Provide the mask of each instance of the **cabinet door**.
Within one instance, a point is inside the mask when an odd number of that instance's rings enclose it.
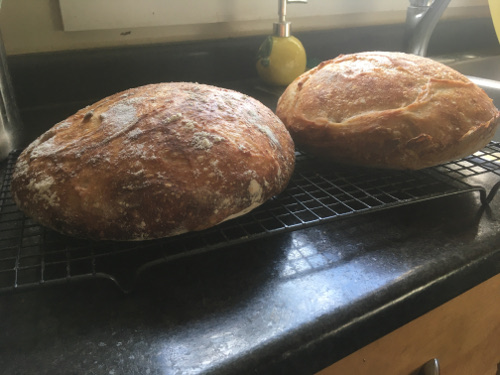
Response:
[[[387,335],[321,371],[316,375],[416,375],[425,362],[435,358],[439,359],[441,375],[500,375],[500,274],[483,283]]]

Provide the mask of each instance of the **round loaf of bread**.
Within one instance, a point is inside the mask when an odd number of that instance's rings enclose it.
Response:
[[[135,88],[110,96],[80,111],[56,125],[33,142],[19,157],[13,173],[11,188],[14,200],[21,210],[41,224],[62,233],[83,238],[118,240],[141,240],[165,237],[208,228],[224,221],[247,213],[284,189],[292,174],[295,160],[294,145],[289,133],[276,115],[259,101],[241,93],[212,86],[192,83],[161,83]]]
[[[499,113],[486,93],[462,74],[442,64],[428,58],[401,53],[383,52],[365,52],[341,56],[324,62],[299,77],[289,85],[279,100],[276,113],[288,128],[298,148],[335,162],[362,166],[399,169],[421,169],[464,157],[484,147],[493,137],[499,121]]]

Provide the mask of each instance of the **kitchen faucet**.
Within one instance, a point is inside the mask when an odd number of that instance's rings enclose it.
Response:
[[[428,44],[433,31],[437,23],[450,2],[450,0],[409,0],[410,4],[407,9],[405,42],[406,52],[422,56],[426,55]]]

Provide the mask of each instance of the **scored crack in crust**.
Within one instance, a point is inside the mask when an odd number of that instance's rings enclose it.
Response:
[[[207,85],[180,82],[147,85],[115,94],[79,111],[42,135],[21,153],[14,170],[11,187],[14,199],[20,209],[40,223],[65,234],[95,239],[128,240],[140,240],[164,237],[207,228],[229,219],[245,214],[280,192],[286,187],[293,171],[295,158],[293,141],[279,118],[260,102],[242,93]]]
[[[484,147],[493,137],[499,122],[499,113],[485,92],[460,73],[440,63],[424,57],[394,52],[365,52],[340,56],[332,60],[326,61],[302,75],[289,85],[279,100],[276,112],[291,133],[297,147],[331,161],[362,166],[401,169],[421,169],[464,157]]]

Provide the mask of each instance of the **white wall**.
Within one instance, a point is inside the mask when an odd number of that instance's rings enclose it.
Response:
[[[0,23],[7,54],[21,54],[64,50],[196,40],[234,37],[269,33],[277,16],[277,1],[267,0],[3,0],[0,12]],[[292,4],[288,6],[288,17],[296,31],[403,22],[408,0],[309,0],[309,4]],[[443,18],[472,17],[483,17],[489,15],[487,0],[453,0]]]
[[[139,0],[59,0],[63,21],[64,29],[68,31],[75,31],[159,26],[203,24],[263,20],[269,20],[277,17],[278,5],[278,0]],[[309,0],[307,4],[297,3],[287,5],[287,15],[291,20],[306,17],[357,14],[369,14],[375,17],[385,12],[404,12],[408,4],[408,0]],[[455,8],[466,7],[479,2],[467,0],[454,0],[448,7]]]

